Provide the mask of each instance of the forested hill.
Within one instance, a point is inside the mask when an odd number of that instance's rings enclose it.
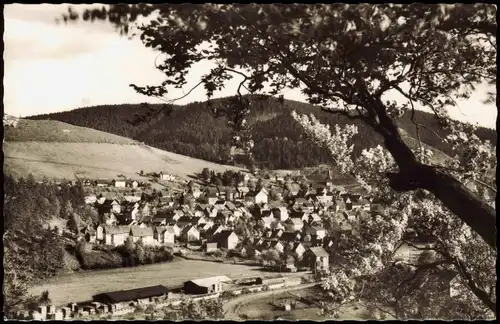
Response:
[[[154,108],[160,108],[162,104],[126,104],[88,107],[65,112],[33,116],[28,119],[53,119],[79,126],[87,127],[131,138],[161,149],[218,163],[227,163],[230,150],[231,130],[224,117],[214,117],[213,109],[222,106],[227,98],[213,99],[210,105],[206,102],[197,102],[182,106],[175,106],[170,110],[165,110],[158,114],[153,113]],[[254,95],[250,97],[253,106],[250,118],[255,146],[253,150],[259,167],[266,167],[272,169],[284,169],[299,168],[332,162],[327,152],[305,137],[302,128],[291,118],[290,111],[295,110],[299,113],[313,113],[321,122],[344,125],[354,123],[343,116],[327,113],[309,104],[288,100],[281,103],[276,98]],[[353,121],[358,127],[358,134],[355,140],[355,155],[359,154],[362,149],[382,144],[381,137],[370,128],[359,121]],[[420,137],[423,142],[451,156],[450,147],[427,129],[420,128]],[[432,114],[417,111],[415,115],[416,121],[432,129],[442,138],[447,137]],[[416,130],[408,113],[397,120],[398,124],[410,136],[416,138]],[[496,135],[494,130],[483,128],[477,132],[480,138],[489,140],[496,145]],[[144,122],[137,122],[137,115],[149,115]]]

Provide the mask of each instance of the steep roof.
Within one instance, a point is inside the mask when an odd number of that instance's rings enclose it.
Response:
[[[329,255],[326,250],[322,247],[312,247],[308,249],[316,256],[319,257],[329,257]]]
[[[214,235],[210,241],[211,242],[222,242],[227,241],[227,240],[232,233],[234,233],[233,230],[222,230]]]
[[[129,232],[131,227],[124,225],[121,226],[104,226],[104,232],[107,234],[124,234]]]
[[[153,236],[153,229],[150,227],[146,227],[132,226],[130,229],[130,235],[134,237],[138,237]]]
[[[216,276],[207,278],[203,278],[191,280],[190,281],[198,286],[205,287],[210,287],[215,284],[222,282],[230,282],[232,281],[229,277],[225,276],[221,275],[223,276]]]
[[[153,297],[168,294],[169,290],[165,286],[161,285],[155,285],[157,286],[152,286],[134,289],[117,291],[104,293],[92,296],[94,300],[105,300],[112,303],[115,303]]]

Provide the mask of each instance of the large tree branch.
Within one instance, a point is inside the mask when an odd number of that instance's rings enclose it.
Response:
[[[460,275],[464,280],[467,286],[474,295],[479,299],[496,315],[496,302],[492,300],[491,295],[475,281],[465,262],[461,259],[457,257],[453,257],[446,253],[441,252],[442,255],[445,255],[447,262],[453,264],[458,271]]]

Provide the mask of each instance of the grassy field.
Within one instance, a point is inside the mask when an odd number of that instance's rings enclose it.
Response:
[[[238,315],[243,319],[254,320],[272,320],[280,317],[284,319],[295,320],[310,320],[314,321],[333,320],[361,320],[376,319],[367,313],[365,308],[360,304],[345,305],[340,311],[340,318],[336,319],[331,318],[325,315],[321,314],[318,302],[321,301],[321,293],[317,290],[321,288],[317,287],[294,291],[278,293],[271,297],[261,298],[242,305],[238,308]],[[280,304],[291,301],[295,301],[297,307],[289,312],[276,306]],[[299,296],[305,298],[300,300]]]
[[[75,175],[80,177],[110,179],[116,178],[119,173],[131,179],[145,179],[137,174],[142,170],[146,173],[163,171],[189,181],[191,175],[201,172],[204,167],[220,172],[229,169],[242,170],[237,168],[213,163],[145,146],[95,143],[67,143],[45,142],[14,142],[4,142],[4,172],[15,177],[24,176],[31,172],[37,179],[45,176],[49,178],[68,179],[75,179]]]
[[[163,171],[187,180],[196,173],[200,173],[205,168],[212,169],[217,172],[222,172],[227,169],[242,170],[238,168],[222,165],[169,152],[143,145],[131,139],[87,128],[74,126],[69,124],[51,120],[28,120],[20,119],[16,127],[9,127],[5,129],[4,142],[4,173],[17,177],[25,176],[31,172],[36,179],[45,177],[58,179],[92,178],[113,179],[121,174],[130,179],[147,180],[137,174],[142,170],[146,173]]]
[[[194,279],[219,275],[226,275],[233,279],[258,276],[264,273],[260,268],[243,265],[226,264],[189,260],[175,259],[177,261],[136,267],[83,272],[64,275],[55,277],[44,283],[31,288],[29,293],[38,294],[47,289],[51,299],[55,305],[61,305],[73,301],[77,302],[91,299],[92,295],[111,291],[129,289],[161,284],[170,287],[181,285],[186,281]]]
[[[65,123],[53,120],[32,120],[20,119],[16,127],[10,127],[5,129],[4,137],[5,141],[28,141],[51,142],[76,143],[105,143],[126,145],[139,144],[134,140],[116,135],[84,127],[80,127]]]

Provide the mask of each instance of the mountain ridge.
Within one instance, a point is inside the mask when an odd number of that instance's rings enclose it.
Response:
[[[230,156],[232,132],[224,118],[214,118],[212,110],[223,108],[229,97],[200,102],[194,102],[186,105],[167,107],[161,104],[130,104],[87,107],[65,112],[33,116],[29,119],[45,119],[49,118],[80,126],[84,126],[131,138],[161,149],[218,163],[228,162]],[[358,156],[363,149],[383,144],[381,136],[360,121],[352,121],[341,115],[324,112],[318,107],[309,104],[291,100],[283,100],[282,104],[277,98],[261,95],[248,95],[252,106],[249,118],[252,135],[255,145],[253,151],[258,166],[270,169],[294,169],[332,163],[332,159],[324,148],[319,147],[307,137],[302,129],[289,113],[294,110],[300,113],[312,113],[323,123],[344,125],[353,124],[358,125],[358,134],[354,139],[354,155]],[[425,128],[420,128],[419,135],[422,142],[447,155],[453,155],[449,144],[441,142],[434,133],[445,139],[447,135],[433,115],[420,111],[415,111],[415,120],[434,130],[433,133]],[[397,120],[398,126],[406,132],[410,142],[416,141],[416,130],[408,112]],[[489,140],[496,146],[496,134],[494,130],[480,128],[477,133],[480,138]],[[137,119],[137,115],[144,118],[145,122],[134,124],[131,120]]]

